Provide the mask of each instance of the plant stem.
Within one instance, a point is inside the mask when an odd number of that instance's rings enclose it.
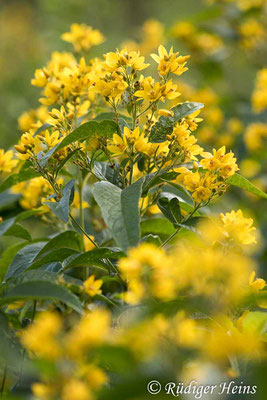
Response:
[[[83,184],[82,173],[79,169],[79,183],[78,187],[79,193],[79,202],[80,220],[80,224],[83,229],[84,229],[84,218],[83,201]]]
[[[91,242],[97,248],[99,248],[98,244],[92,239],[80,225],[72,216],[70,213],[70,217],[73,224],[80,229],[80,230]],[[110,267],[113,272],[117,272],[115,273],[118,274],[118,272],[116,268],[109,259],[104,259]]]
[[[99,247],[97,243],[89,236],[85,230],[74,218],[70,213],[70,218],[73,224],[87,237],[96,248],[98,248]]]
[[[161,248],[162,248],[172,240],[176,235],[179,231],[180,229],[180,227],[178,227],[172,235],[170,235],[160,247]]]
[[[3,396],[6,381],[7,373],[7,366],[6,364],[4,369],[3,376],[0,392],[0,396],[2,397],[2,394]]]

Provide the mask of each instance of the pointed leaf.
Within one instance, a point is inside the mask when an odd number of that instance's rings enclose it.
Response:
[[[138,245],[140,237],[139,217],[139,201],[143,183],[143,179],[140,180],[122,190],[109,182],[101,182],[95,183],[93,190],[93,194],[97,203],[100,206],[104,220],[119,247],[121,247],[125,252],[130,247]]]
[[[166,135],[171,133],[176,122],[185,117],[191,114],[199,109],[205,106],[201,103],[191,102],[186,102],[176,106],[171,109],[174,115],[171,117],[161,116],[158,121],[152,128],[150,138],[150,142],[162,142],[166,140]]]
[[[69,209],[71,202],[72,204],[74,193],[74,186],[75,182],[76,181],[72,180],[71,181],[67,183],[67,184],[63,190],[63,195],[59,202],[44,202],[57,217],[65,223],[67,223],[69,219]]]
[[[235,173],[235,174],[226,180],[226,182],[232,185],[236,186],[245,190],[258,196],[266,199],[267,198],[267,194],[262,191],[253,184],[251,182],[241,175],[237,173]]]
[[[66,288],[55,282],[55,276],[53,272],[37,271],[30,271],[21,278],[12,283],[9,288],[2,293],[0,304],[10,303],[20,299],[30,300],[33,299],[41,300],[45,299],[62,302],[81,314],[83,311],[82,306],[78,298]]]
[[[23,170],[18,173],[10,175],[0,186],[0,193],[4,191],[21,182],[29,180],[36,177],[40,176],[40,174],[34,170],[30,168]]]

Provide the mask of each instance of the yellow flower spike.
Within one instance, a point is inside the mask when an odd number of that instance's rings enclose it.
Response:
[[[0,173],[3,172],[9,173],[10,172],[17,166],[18,162],[18,160],[13,159],[13,152],[14,151],[10,150],[6,152],[5,153],[3,149],[0,149]]]
[[[103,283],[103,281],[99,279],[97,280],[96,280],[94,275],[91,275],[84,283],[85,292],[88,294],[92,297],[98,294],[102,294],[102,290],[100,289]]]

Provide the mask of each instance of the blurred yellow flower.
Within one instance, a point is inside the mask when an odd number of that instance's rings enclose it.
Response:
[[[91,275],[84,283],[85,292],[90,296],[92,297],[98,294],[102,294],[102,290],[100,289],[103,283],[104,282],[100,279],[98,279],[96,280],[94,275]]]
[[[78,53],[82,51],[89,51],[92,47],[100,44],[104,41],[104,37],[98,30],[94,30],[92,27],[85,24],[81,24],[73,23],[70,28],[70,32],[63,33],[61,37],[63,40],[72,44],[74,48],[74,51]]]
[[[2,172],[6,172],[8,173],[12,171],[16,166],[18,164],[18,160],[13,159],[13,152],[14,151],[10,150],[6,152],[2,149],[0,149],[0,173]]]

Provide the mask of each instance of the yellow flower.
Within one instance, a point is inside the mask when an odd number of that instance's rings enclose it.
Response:
[[[87,364],[89,363],[82,365],[78,372],[80,373],[78,374],[85,378],[86,381],[90,388],[97,389],[104,385],[108,380],[108,378],[104,371],[95,365],[93,364]]]
[[[47,106],[52,105],[58,102],[60,95],[61,86],[59,83],[49,82],[45,87],[44,91],[43,93],[45,97],[39,99],[39,102],[42,104]]]
[[[111,52],[104,54],[104,60],[105,58],[104,66],[107,70],[111,72],[115,71],[119,71],[124,68],[130,67],[133,71],[140,71],[148,67],[150,65],[145,63],[144,64],[145,58],[142,56],[140,56],[140,53],[135,51],[129,52],[125,49],[120,50],[122,51],[112,52]]]
[[[205,201],[209,199],[211,197],[212,193],[212,191],[208,188],[207,188],[200,186],[193,192],[192,196],[195,201],[195,202],[200,203],[201,201]]]
[[[47,83],[48,75],[49,77],[49,72],[44,68],[42,69],[36,69],[35,74],[35,78],[31,80],[31,84],[34,86],[41,87],[45,87]]]
[[[14,160],[13,157],[13,152],[14,151],[10,150],[6,152],[5,153],[3,149],[0,149],[0,173],[3,172],[11,172],[16,166],[18,162],[18,160]]]
[[[259,70],[257,74],[256,81],[256,86],[254,91],[252,95],[252,103],[253,107],[256,112],[261,112],[267,109],[267,68],[262,68],[264,69]]]
[[[267,138],[267,125],[266,123],[262,123],[258,122],[260,123],[253,123],[248,126],[245,132],[244,138],[247,148],[251,151],[256,151],[260,150],[264,148],[264,144]]]
[[[173,46],[168,53],[165,47],[161,45],[160,45],[158,49],[158,54],[160,55],[152,54],[151,53],[151,57],[159,64],[158,69],[159,72],[161,76],[167,75],[171,72],[172,73],[179,76],[183,74],[188,68],[185,67],[186,63],[190,56],[179,56],[179,52],[175,53],[173,53]]]
[[[25,133],[21,136],[19,144],[14,146],[14,147],[18,152],[20,154],[17,154],[18,158],[23,159],[21,160],[26,160],[30,158],[34,151],[34,148],[36,144],[36,138],[33,137],[31,133]]]
[[[94,92],[100,94],[105,97],[107,97],[113,99],[117,102],[121,97],[122,95],[125,91],[128,86],[128,85],[125,81],[122,75],[120,75],[116,72],[112,72],[112,73],[106,75],[102,78],[100,78],[96,77],[94,84]]]
[[[127,141],[125,136],[122,137],[117,134],[113,134],[113,138],[112,140],[107,147],[108,150],[116,156],[123,154],[126,151],[127,147]]]
[[[47,112],[47,108],[43,106],[40,107],[36,109],[32,109],[28,111],[23,113],[18,119],[18,121],[19,129],[25,132],[28,131],[32,128],[36,127],[36,126],[39,122],[44,123],[45,123],[48,115]]]
[[[61,398],[63,400],[91,400],[95,399],[89,388],[84,382],[75,378],[71,378],[70,380],[66,381],[66,382],[63,388]]]
[[[33,383],[31,387],[33,393],[36,398],[40,400],[47,400],[54,397],[55,393],[55,390],[53,386],[47,384],[41,383]]]
[[[207,153],[207,152],[202,154],[204,158],[205,159],[202,159],[200,163],[202,166],[210,171],[215,171],[219,172],[222,177],[227,178],[233,175],[239,169],[236,163],[236,158],[234,158],[234,154],[230,150],[230,152],[225,154],[226,148],[225,150],[225,146],[223,146],[218,150],[213,149],[213,153]]]
[[[39,135],[36,137],[46,145],[47,149],[53,148],[55,145],[59,143],[61,139],[59,135],[59,131],[55,131],[52,133],[46,130],[44,134],[44,136]]]
[[[80,196],[79,192],[76,192],[75,190],[74,197],[72,204],[72,207],[77,210],[78,209],[80,209]],[[89,208],[90,206],[88,202],[84,200],[83,200],[81,205],[83,209],[84,208]]]
[[[261,170],[261,166],[259,161],[252,159],[248,158],[243,160],[242,161],[240,165],[241,174],[246,177],[248,178],[252,178],[256,176],[260,171]]]
[[[70,28],[70,32],[62,34],[61,38],[67,42],[72,43],[75,52],[87,51],[91,49],[92,47],[100,44],[104,41],[104,37],[98,30],[94,30],[92,27],[85,24],[81,24],[73,23]]]
[[[191,23],[187,21],[182,21],[178,23],[172,28],[172,35],[177,38],[186,38],[191,37],[195,34],[196,30],[195,26]]]
[[[84,354],[86,349],[89,348],[100,345],[109,337],[111,316],[108,311],[103,309],[94,309],[93,311],[89,312],[82,316],[81,320],[75,326],[67,335],[65,341],[66,351],[70,354],[75,357],[80,357]]]
[[[161,110],[158,110],[158,114],[161,116],[172,117],[174,116],[174,114],[172,110],[163,109],[159,109]]]
[[[263,290],[266,284],[265,280],[260,278],[255,279],[255,275],[256,275],[255,271],[253,271],[250,276],[249,279],[249,285],[254,293],[258,293],[259,291]]]
[[[150,145],[148,143],[148,138],[144,137],[144,133],[141,133],[139,127],[135,128],[132,132],[128,127],[124,127],[124,131],[122,137],[117,134],[113,134],[113,140],[107,145],[108,150],[116,156],[120,155],[126,152],[130,154],[133,152],[141,152],[145,153],[149,149]]]
[[[255,234],[251,233],[257,229],[251,225],[253,225],[253,218],[244,218],[242,211],[239,209],[237,212],[233,210],[229,213],[224,214],[220,213],[220,218],[223,225],[224,234],[229,240],[233,240],[239,244],[246,245],[256,243]]]
[[[103,282],[101,279],[96,280],[94,275],[91,275],[84,283],[85,292],[88,294],[92,297],[98,294],[101,294],[102,292],[103,291],[99,288],[102,286]]]
[[[167,140],[174,140],[176,145],[178,145],[178,150],[183,154],[185,163],[193,160],[197,160],[196,155],[202,154],[203,150],[200,146],[196,144],[197,140],[191,133],[189,128],[190,124],[195,130],[196,120],[197,122],[202,119],[192,117],[191,121],[188,119],[176,124],[171,135],[167,135]]]
[[[241,43],[244,47],[249,49],[257,46],[263,42],[266,35],[266,33],[263,25],[255,18],[250,17],[252,18],[249,18],[244,22],[240,25],[239,30],[242,38]]]
[[[221,38],[217,35],[212,33],[206,32],[201,32],[197,33],[194,39],[195,43],[194,44],[203,52],[209,56],[219,51],[223,48],[223,42]]]
[[[230,357],[238,356],[239,357],[254,359],[261,358],[264,347],[263,341],[259,334],[255,332],[241,332],[233,326],[230,325],[230,330],[228,326],[223,326],[213,324],[215,325],[211,331],[209,336],[203,344],[202,351],[203,349],[203,356],[205,353],[213,360],[221,362],[225,362]]]
[[[61,352],[61,350],[57,342],[57,337],[61,330],[62,322],[58,314],[46,311],[39,315],[34,323],[24,330],[21,337],[22,344],[29,350],[34,352],[40,357],[51,359],[57,359]]]
[[[154,102],[159,100],[164,101],[165,98],[172,100],[181,95],[176,90],[178,86],[173,84],[171,79],[166,82],[166,85],[159,82],[155,82],[152,77],[140,77],[141,89],[136,91],[134,94],[137,98],[138,97],[142,98],[151,102]]]

